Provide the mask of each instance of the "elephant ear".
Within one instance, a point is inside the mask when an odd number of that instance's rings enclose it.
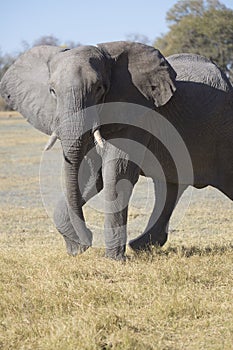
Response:
[[[131,81],[134,85],[147,100],[152,99],[156,107],[159,107],[165,105],[173,95],[176,89],[175,83],[176,73],[160,52],[153,47],[139,43],[127,42],[115,42],[98,45],[101,49],[107,51],[110,56],[114,59],[116,63],[122,61],[120,65],[122,66],[123,61],[127,64],[127,69],[131,77]],[[122,76],[121,79],[125,80]],[[124,57],[123,60],[121,58]]]
[[[56,108],[56,102],[49,92],[49,69],[48,64],[52,57],[62,50],[61,48],[52,46],[39,46],[31,49],[19,57],[15,62],[7,71],[3,77],[0,86],[0,93],[7,103],[12,109],[17,110],[36,128],[45,133],[50,135],[53,130],[53,125]]]

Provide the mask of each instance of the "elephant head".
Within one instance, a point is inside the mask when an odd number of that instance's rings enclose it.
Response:
[[[89,143],[93,142],[92,134],[95,134],[96,141],[102,146],[102,140],[99,132],[100,122],[97,109],[93,108],[88,112],[90,106],[95,106],[104,102],[116,102],[123,101],[141,104],[146,104],[149,100],[156,107],[160,107],[169,101],[175,90],[175,72],[159,51],[149,46],[137,43],[123,42],[115,42],[94,46],[83,46],[69,50],[65,50],[58,47],[46,46],[35,47],[24,54],[13,64],[3,77],[0,88],[0,92],[10,106],[18,111],[36,128],[52,137],[48,148],[53,144],[57,137],[61,140],[65,161],[65,168],[68,203],[76,217],[82,219],[75,223],[75,218],[71,219],[77,233],[84,232],[80,240],[83,245],[91,245],[91,233],[86,229],[81,206],[81,193],[77,185],[78,171],[79,165],[83,158]]]

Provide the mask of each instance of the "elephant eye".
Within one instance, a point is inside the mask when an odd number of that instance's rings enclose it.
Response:
[[[49,90],[51,95],[55,98],[56,98],[56,92],[55,91],[51,86]]]
[[[101,85],[98,85],[96,89],[97,92],[101,92],[102,90],[103,89]]]
[[[155,91],[157,87],[158,86],[152,85],[151,88],[152,91]]]

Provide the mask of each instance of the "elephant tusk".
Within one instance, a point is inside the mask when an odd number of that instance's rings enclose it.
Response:
[[[53,132],[49,139],[49,140],[46,145],[44,149],[46,151],[50,150],[56,142],[58,138],[56,134],[54,133],[56,132]]]
[[[98,145],[102,148],[103,148],[104,144],[102,137],[99,130],[96,130],[94,133],[94,138]]]

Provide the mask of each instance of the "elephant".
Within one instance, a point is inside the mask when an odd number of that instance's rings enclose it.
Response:
[[[59,138],[63,149],[66,193],[59,202],[54,213],[55,225],[65,240],[68,253],[74,256],[85,251],[92,245],[92,233],[86,225],[83,213],[83,205],[97,193],[103,190],[105,206],[104,233],[107,257],[116,260],[125,260],[127,229],[128,203],[134,186],[137,182],[140,175],[153,178],[156,202],[147,227],[140,236],[129,242],[130,247],[136,251],[147,249],[152,245],[162,246],[167,241],[169,220],[181,195],[189,185],[200,188],[210,185],[216,187],[233,201],[233,188],[232,184],[233,172],[233,89],[227,77],[214,63],[201,56],[193,54],[177,54],[166,58],[155,48],[141,43],[120,41],[80,47],[68,50],[52,46],[39,46],[31,49],[18,58],[5,74],[1,81],[0,90],[1,95],[12,108],[17,110],[37,129],[51,136],[46,148],[50,149]],[[176,132],[184,144],[185,152],[177,148],[178,157],[175,161],[171,155]],[[151,166],[153,156],[158,160],[158,166]],[[191,176],[186,174],[186,163],[191,170]],[[179,174],[179,165],[184,168],[184,176]],[[135,160],[135,147],[138,143],[143,146],[137,148],[137,155]],[[121,119],[122,107],[126,111]],[[163,131],[159,130],[161,125],[165,126]],[[126,107],[137,105],[136,109]],[[117,109],[109,107],[115,104]],[[81,173],[82,181],[78,181]]]

